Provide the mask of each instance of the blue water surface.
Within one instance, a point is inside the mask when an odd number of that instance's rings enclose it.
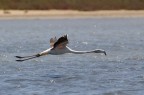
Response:
[[[68,18],[66,19],[10,19],[0,20],[0,86],[0,95],[143,95],[144,91],[144,18],[82,18],[84,19],[76,18]],[[98,48],[99,49],[104,49],[107,53],[107,57],[102,54],[86,54],[78,55],[74,54],[54,55],[49,55],[39,58],[30,60],[23,62],[15,62],[16,58],[13,56],[19,55],[23,56],[38,53],[50,47],[49,42],[50,37],[59,37],[65,34],[68,34],[69,44],[68,46],[75,50],[89,50]]]

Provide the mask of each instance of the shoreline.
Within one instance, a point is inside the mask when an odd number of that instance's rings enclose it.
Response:
[[[110,18],[110,17],[114,18],[121,17],[144,17],[144,10],[107,10],[91,11],[84,11],[68,10],[0,10],[0,19],[39,19],[56,18],[101,18],[106,17]]]

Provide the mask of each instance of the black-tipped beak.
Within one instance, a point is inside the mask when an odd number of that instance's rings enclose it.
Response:
[[[105,57],[107,54],[104,50]]]
[[[105,57],[107,54],[104,50],[98,49],[93,52],[98,53],[104,53]]]

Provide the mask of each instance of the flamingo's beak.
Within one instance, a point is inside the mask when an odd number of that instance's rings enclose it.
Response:
[[[104,53],[106,57],[107,53],[104,51],[103,53]]]
[[[98,53],[104,53],[106,56],[107,54],[104,50],[98,49],[93,52]]]

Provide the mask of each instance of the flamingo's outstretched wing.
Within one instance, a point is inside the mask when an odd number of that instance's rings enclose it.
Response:
[[[53,48],[57,48],[61,49],[65,48],[68,43],[67,35],[65,35],[61,37],[54,43]]]
[[[57,41],[57,40],[56,36],[55,38],[51,38],[50,41],[50,46],[53,47],[55,42]]]

